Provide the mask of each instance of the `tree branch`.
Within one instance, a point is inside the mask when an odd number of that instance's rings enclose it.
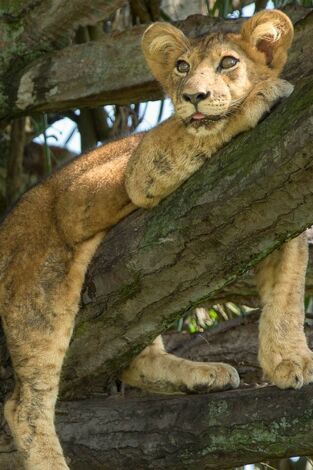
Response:
[[[253,307],[257,307],[260,306],[260,299],[256,287],[253,270],[250,270],[230,284],[225,286],[224,288],[216,292],[204,306],[210,306],[217,303],[221,303],[232,302]],[[313,296],[313,245],[309,244],[309,260],[306,277],[306,296]]]
[[[258,462],[264,459],[284,457],[295,455],[309,455],[313,450],[312,437],[313,423],[312,398],[313,386],[297,391],[281,391],[273,387],[256,390],[236,391],[204,396],[161,398],[148,397],[130,400],[129,403],[121,403],[121,399],[95,402],[86,405],[86,413],[81,413],[80,403],[71,403],[64,406],[60,411],[68,414],[59,417],[61,436],[64,440],[66,449],[70,450],[71,445],[82,447],[88,442],[88,435],[99,436],[99,428],[103,433],[103,439],[93,439],[93,453],[108,468],[129,468],[130,458],[132,462],[136,462],[136,468],[145,469],[152,464],[154,468],[164,468],[174,470],[205,468],[218,470],[237,466],[249,462]],[[69,415],[72,423],[76,417],[76,423],[70,435],[62,432],[62,425],[67,424]],[[98,415],[89,428],[91,413],[96,409]],[[68,453],[73,459],[72,468],[76,469],[73,451]],[[134,425],[134,413],[136,418]],[[99,452],[101,446],[103,450]]]
[[[38,49],[47,48],[47,45],[51,45],[55,48],[64,45],[64,39],[69,37],[79,26],[84,26],[96,23],[110,16],[119,8],[125,4],[127,0],[94,0],[91,2],[87,0],[67,0],[65,3],[61,0],[42,0],[36,2],[36,6],[29,9],[23,17],[24,30],[19,41],[28,45],[29,47]]]
[[[58,431],[72,470],[91,469],[134,468],[141,470],[149,468],[174,470],[219,469],[232,468],[245,464],[269,459],[298,455],[308,455],[313,452],[312,434],[313,430],[313,386],[307,386],[297,391],[281,391],[274,387],[249,390],[240,390],[204,395],[177,397],[166,397],[150,396],[126,399],[116,398],[85,400],[81,402],[62,403],[58,405],[56,418]],[[20,469],[16,453],[0,454],[1,470]]]
[[[18,82],[25,67],[30,65],[33,61],[69,44],[69,40],[74,31],[80,26],[91,24],[106,18],[125,3],[125,0],[95,0],[91,2],[87,0],[69,0],[65,2],[61,0],[40,0],[24,2],[19,0],[12,5],[8,5],[14,2],[7,2],[8,6],[1,8],[0,21],[0,38],[1,48],[0,61],[1,65],[0,72],[0,100],[1,116],[11,117],[10,107],[15,100],[19,101]],[[28,93],[32,94],[30,82],[29,84]],[[50,100],[48,94],[46,99]]]
[[[45,56],[31,65],[29,57],[27,69],[23,72],[21,66],[17,75],[15,66],[14,71],[15,75],[10,77],[11,93],[6,99],[8,106],[1,108],[0,119],[9,118],[16,115],[38,111],[58,111],[74,107],[90,107],[105,104],[127,104],[162,98],[162,92],[146,67],[140,46],[141,35],[147,26],[142,25],[123,32],[107,36],[102,40],[69,47]],[[286,77],[293,79],[295,75],[299,77],[306,74],[310,68],[312,53],[311,39],[313,34],[313,14],[308,9],[298,8],[292,8],[287,10],[294,21],[300,20],[296,26],[296,39],[291,54],[290,66],[287,70]],[[177,24],[187,35],[196,36],[215,31],[238,31],[243,20],[224,20],[199,15],[195,15]],[[297,53],[301,48],[302,54]],[[295,62],[299,67],[294,67]]]

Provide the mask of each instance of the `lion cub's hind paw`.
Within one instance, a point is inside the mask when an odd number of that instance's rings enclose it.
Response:
[[[204,363],[200,364],[195,364],[189,372],[186,378],[180,388],[181,392],[186,393],[205,393],[213,391],[225,390],[238,387],[240,383],[240,379],[237,370],[229,365],[221,363],[209,363],[207,364]]]
[[[273,379],[272,377],[272,382],[280,388],[285,389],[289,388],[300,389],[303,385],[308,384],[313,382],[313,354],[311,353],[310,355],[298,358],[294,360],[288,359],[281,361],[275,369]]]

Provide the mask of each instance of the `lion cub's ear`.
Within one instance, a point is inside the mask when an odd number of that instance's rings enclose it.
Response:
[[[142,48],[147,63],[154,76],[162,85],[166,91],[169,74],[173,69],[178,58],[180,56],[189,49],[190,46],[188,38],[183,33],[183,32],[168,23],[157,22],[148,27],[142,38]]]
[[[258,13],[244,23],[241,32],[241,37],[259,50],[265,54],[267,63],[271,68],[275,69],[279,72],[281,71],[287,59],[287,52],[292,42],[294,33],[293,26],[288,16],[278,10],[265,10]]]

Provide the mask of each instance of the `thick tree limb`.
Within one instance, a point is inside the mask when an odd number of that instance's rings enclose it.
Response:
[[[15,47],[27,47],[31,49],[31,52],[38,51],[46,53],[48,49],[53,49],[64,46],[64,41],[67,40],[78,27],[93,24],[108,17],[127,2],[127,0],[95,0],[92,2],[85,0],[68,0],[64,2],[60,0],[46,0],[26,1],[18,0],[14,2],[9,2],[1,8],[0,21],[0,25],[3,33],[5,30],[5,25],[14,25],[15,33],[14,37]],[[15,27],[21,25],[21,29]],[[5,35],[3,39],[8,39]]]
[[[68,38],[78,27],[93,24],[108,17],[127,2],[127,0],[94,0],[91,2],[87,0],[67,0],[65,3],[61,0],[42,0],[36,2],[35,8],[30,8],[23,17],[24,31],[19,41],[25,42],[28,46],[38,49],[51,44],[55,48],[60,42],[61,46],[64,42],[64,38]]]
[[[89,271],[83,297],[83,304],[64,371],[64,387],[80,394],[88,390],[89,379],[101,387],[123,367],[154,337],[190,308],[213,297],[229,283],[263,258],[287,239],[296,235],[313,222],[312,206],[313,144],[313,82],[311,77],[303,80],[289,100],[250,133],[246,133],[232,142],[191,178],[176,192],[151,211],[138,210],[112,230],[99,251]]]
[[[141,36],[146,27],[143,25],[121,33],[106,36],[103,40],[69,47],[44,57],[30,65],[30,56],[27,69],[23,72],[20,66],[18,75],[11,77],[11,89],[15,89],[8,99],[8,106],[1,109],[0,118],[6,118],[23,113],[39,111],[59,111],[72,107],[97,106],[101,104],[125,104],[141,102],[150,99],[157,99],[162,96],[162,92],[146,67],[140,47]],[[290,68],[287,72],[287,77],[293,77],[295,73],[298,78],[309,70],[311,58],[311,38],[313,34],[313,13],[309,14],[310,10],[301,8],[287,10],[295,21],[307,15],[306,19],[302,19],[296,26],[296,39],[291,56]],[[178,24],[188,35],[195,36],[219,30],[238,31],[243,20],[224,20],[196,15]],[[84,17],[82,9],[78,9],[76,13]],[[292,63],[297,63],[297,68],[293,67]],[[301,48],[301,58],[298,52]]]
[[[313,386],[307,386],[299,391],[281,391],[274,387],[218,393],[202,396],[166,397],[115,398],[86,400],[81,402],[60,403],[57,412],[57,428],[67,455],[71,458],[71,470],[98,469],[124,469],[135,468],[139,470],[154,469],[183,470],[234,468],[245,463],[295,455],[309,455],[313,450],[312,434],[313,430]],[[1,470],[20,470],[16,454],[0,454]]]
[[[160,399],[148,398],[131,401],[126,406],[120,400],[113,402],[108,400],[104,408],[101,402],[97,406],[103,412],[92,424],[95,432],[92,440],[97,460],[103,464],[102,468],[129,468],[130,457],[138,469],[155,468],[180,469],[223,469],[236,466],[248,462],[256,462],[273,457],[285,457],[293,455],[308,455],[313,449],[312,439],[313,425],[313,386],[297,391],[282,392],[273,387],[257,390],[238,391],[212,395]],[[69,448],[73,442],[79,446],[84,446],[88,439],[91,412],[97,407],[96,402],[90,402],[89,412],[76,421],[76,425],[69,436],[61,430],[61,438],[70,443]],[[59,418],[60,427],[68,423],[68,416],[72,416],[81,409],[79,404],[70,404],[61,411],[69,413]],[[102,444],[104,452],[99,452],[99,433],[100,428],[104,434]],[[73,459],[72,469],[79,468]],[[115,422],[119,413],[121,418],[119,422]]]
[[[216,292],[204,306],[210,306],[217,303],[236,302],[234,303],[255,307],[260,306],[260,299],[256,288],[253,269],[238,278],[232,283],[226,286],[222,289]],[[306,296],[313,296],[313,245],[309,244],[309,260],[306,278]]]
[[[299,455],[307,455],[312,452],[313,412],[312,386],[297,392],[293,391],[283,392],[271,387],[266,389],[229,392],[214,395],[155,399],[154,398],[136,399],[125,406],[118,400],[115,404],[108,400],[101,416],[94,423],[94,442],[97,460],[104,464],[103,468],[129,468],[130,456],[138,469],[155,468],[180,469],[223,469],[236,466],[247,462],[258,462],[266,458]],[[85,424],[90,423],[90,412],[96,408],[96,402],[91,402],[88,414],[75,427],[69,436],[61,431],[61,439],[71,443],[84,447],[87,435]],[[61,426],[68,422],[68,416],[75,415],[75,410],[80,410],[79,404],[69,404],[67,409],[60,410],[69,414],[58,420]],[[98,429],[104,431],[104,452],[98,452],[96,442],[99,438]],[[122,419],[116,424],[117,409]],[[72,469],[78,468],[73,457]],[[140,443],[140,447],[133,447],[132,443]],[[133,420],[134,413],[136,417],[136,427]],[[104,405],[100,401],[99,410]],[[130,439],[126,443],[125,435]],[[85,431],[79,433],[82,427]],[[110,459],[111,466],[107,465]]]

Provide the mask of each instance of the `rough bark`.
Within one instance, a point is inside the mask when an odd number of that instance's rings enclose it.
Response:
[[[312,76],[300,82],[293,95],[254,130],[237,138],[218,154],[176,192],[151,211],[138,210],[112,230],[99,250],[89,271],[83,295],[82,306],[64,370],[64,389],[79,394],[88,393],[90,380],[101,387],[123,367],[154,337],[169,326],[177,318],[196,305],[217,296],[217,292],[254,265],[287,239],[296,235],[313,222],[312,201],[313,152],[312,147],[313,88]]]
[[[18,0],[14,2],[9,2],[1,7],[0,18],[0,40],[1,44],[0,67],[0,105],[2,116],[10,114],[11,101],[19,100],[18,92],[16,86],[17,81],[23,69],[33,61],[69,44],[69,39],[78,26],[94,23],[110,16],[113,12],[124,4],[126,0],[95,0],[91,2],[87,0],[69,0],[65,2],[60,0],[46,0],[26,1]],[[32,87],[30,83],[26,93],[32,94]]]
[[[297,391],[282,392],[272,387],[266,389],[229,392],[207,396],[135,399],[126,403],[107,401],[106,406],[100,402],[97,407],[103,412],[91,425],[94,430],[92,442],[94,455],[100,464],[97,468],[129,468],[131,460],[137,469],[164,468],[174,470],[189,469],[225,469],[249,462],[256,462],[272,458],[311,454],[313,449],[312,439],[313,425],[312,397],[313,386]],[[90,402],[89,412],[74,426],[69,434],[61,430],[68,422],[68,416],[75,416],[75,410],[80,411],[80,404],[70,404],[62,410],[69,413],[57,419],[60,424],[61,436],[65,443],[69,441],[68,451],[73,442],[79,446],[84,446],[91,431],[86,429],[90,421],[90,414],[97,406],[97,402]],[[83,469],[85,467],[73,456],[72,468]],[[99,452],[99,440],[104,444],[103,452]],[[104,432],[104,439],[99,438],[98,428]],[[120,413],[120,421],[115,420]],[[135,445],[140,442],[140,446]]]
[[[240,390],[201,396],[167,397],[159,397],[149,396],[129,399],[115,398],[86,400],[82,402],[59,403],[56,417],[57,428],[66,452],[70,459],[71,470],[95,470],[135,468],[139,470],[156,469],[178,470],[217,469],[233,468],[242,464],[295,455],[308,455],[313,452],[312,434],[313,430],[313,386],[308,386],[299,391],[281,391],[274,387],[269,387],[251,390]],[[1,470],[21,470],[16,453],[0,454]]]
[[[226,286],[211,296],[208,303],[202,306],[208,307],[214,304],[221,303],[232,302],[252,307],[256,307],[260,306],[260,299],[256,288],[253,269],[247,272],[238,278],[232,283]],[[309,260],[306,278],[306,296],[313,296],[313,245],[309,244]]]
[[[162,98],[162,92],[146,67],[140,47],[140,39],[146,26],[142,25],[123,32],[107,36],[102,40],[68,47],[33,62],[34,58],[30,50],[21,63],[16,63],[16,51],[12,50],[11,55],[15,60],[13,69],[8,68],[6,79],[10,78],[10,88],[5,99],[7,105],[0,108],[0,119],[6,119],[16,115],[38,111],[59,111],[72,107],[97,106],[103,104],[127,104]],[[296,25],[296,40],[292,49],[290,65],[286,73],[287,78],[299,77],[310,69],[311,57],[311,38],[313,34],[313,15],[309,9],[300,8],[290,8],[288,12],[294,21],[299,21]],[[224,20],[195,15],[177,24],[187,35],[194,36],[219,30],[238,31],[243,20]],[[79,8],[77,12],[84,18],[84,10]],[[28,66],[24,71],[25,59]],[[25,54],[24,48],[20,50]],[[294,64],[300,67],[295,68]]]

